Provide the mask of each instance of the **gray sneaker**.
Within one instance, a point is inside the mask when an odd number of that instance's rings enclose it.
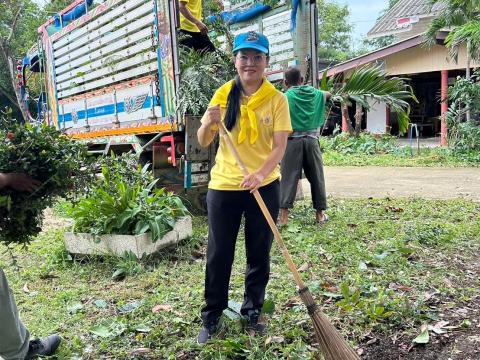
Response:
[[[30,340],[29,347],[25,360],[35,359],[39,356],[49,356],[54,354],[58,347],[62,339],[57,335],[51,335],[45,338],[41,339]]]
[[[245,330],[250,333],[253,332],[262,336],[266,335],[267,329],[265,324],[259,323],[259,320],[261,315],[261,311],[256,309],[254,310],[249,310],[245,318],[246,323]]]
[[[219,321],[220,320],[216,319],[215,320],[205,323],[199,334],[197,338],[197,343],[201,345],[205,344],[208,341],[217,333],[219,326]]]

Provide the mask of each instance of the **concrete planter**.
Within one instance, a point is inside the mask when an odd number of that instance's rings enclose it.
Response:
[[[152,242],[150,233],[139,235],[105,235],[95,238],[94,235],[86,233],[75,233],[67,232],[64,236],[64,240],[67,251],[73,254],[110,255],[122,256],[126,252],[132,252],[137,258],[141,258],[144,254],[149,255],[154,253],[165,247],[175,244],[184,239],[192,235],[192,222],[191,217],[188,216],[177,219],[174,229],[169,232],[155,242]]]

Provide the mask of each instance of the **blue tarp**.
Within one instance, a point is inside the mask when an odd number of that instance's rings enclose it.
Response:
[[[228,24],[232,24],[247,21],[254,18],[271,9],[271,7],[267,5],[261,3],[253,4],[250,8],[243,10],[223,11],[218,15],[211,15],[206,18],[206,22],[213,22],[217,20],[222,20]]]
[[[60,16],[58,15],[55,16],[55,27],[60,28],[61,28],[62,24],[64,26],[73,21],[79,18],[85,14],[88,10],[88,8],[92,5],[93,1],[94,0],[85,0],[85,1],[66,13],[62,15],[61,16],[61,22],[60,20]]]
[[[296,18],[298,10],[300,4],[300,0],[292,0],[291,22],[291,31],[293,34],[296,30]]]

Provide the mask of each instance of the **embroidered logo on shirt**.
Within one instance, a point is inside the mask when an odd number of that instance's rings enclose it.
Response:
[[[262,120],[264,125],[267,126],[273,125],[272,124],[272,120],[270,116],[271,115],[265,115]]]

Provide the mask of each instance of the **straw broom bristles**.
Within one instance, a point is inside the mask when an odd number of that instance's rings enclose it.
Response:
[[[253,194],[274,235],[275,240],[276,240],[298,287],[300,296],[306,307],[312,320],[315,333],[320,349],[326,360],[359,360],[359,357],[330,322],[328,318],[322,313],[316,304],[310,292],[303,282],[284,243],[280,233],[258,190],[254,190]],[[237,163],[241,169],[244,175],[248,175],[248,171],[246,168],[230,138],[223,122],[220,122],[219,127],[220,133],[224,138]]]
[[[299,291],[300,296],[305,305],[312,320],[315,333],[320,349],[326,360],[352,360],[359,359],[359,357],[325,315],[320,311],[313,298],[309,290],[305,287]]]

